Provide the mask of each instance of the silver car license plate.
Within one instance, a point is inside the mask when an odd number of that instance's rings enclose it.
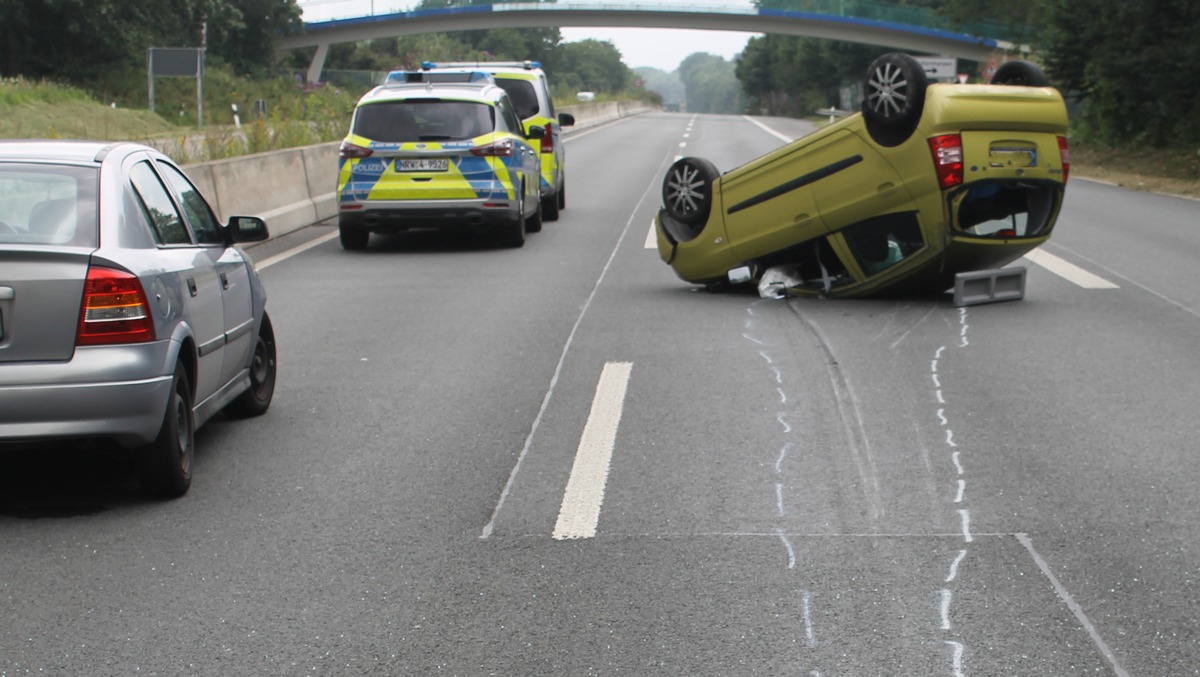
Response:
[[[448,170],[449,162],[448,158],[414,158],[410,159],[396,159],[396,171],[401,172],[443,172]]]

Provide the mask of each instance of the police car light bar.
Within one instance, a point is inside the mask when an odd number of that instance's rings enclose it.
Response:
[[[451,62],[422,62],[421,68],[425,70],[440,68],[472,68],[495,67],[505,67],[522,68],[526,70],[541,68],[540,62],[527,60],[522,62],[512,61],[508,62],[502,61]]]
[[[439,83],[480,84],[493,83],[494,79],[491,74],[480,71],[470,71],[447,73],[442,72],[436,73],[421,71],[409,71],[397,70],[388,73],[385,84]]]

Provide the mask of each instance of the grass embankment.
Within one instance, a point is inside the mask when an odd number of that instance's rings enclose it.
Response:
[[[346,121],[341,119],[319,123],[291,120],[255,121],[238,130],[232,124],[208,125],[201,130],[173,125],[162,117],[144,110],[117,108],[97,102],[82,90],[55,84],[8,80],[0,82],[0,138],[49,138],[115,140],[133,140],[158,147],[183,163],[296,146],[339,138]],[[1106,181],[1132,189],[1182,195],[1200,199],[1200,154],[1197,150],[1173,149],[1136,150],[1095,148],[1084,144],[1072,143],[1072,175]],[[183,140],[202,131],[206,141],[200,146],[183,144]]]

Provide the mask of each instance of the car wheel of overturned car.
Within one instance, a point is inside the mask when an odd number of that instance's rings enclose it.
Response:
[[[565,209],[566,205],[566,199],[565,178],[561,181],[559,190],[557,194],[557,202],[558,210]]]
[[[349,250],[363,250],[367,248],[370,236],[370,232],[364,228],[339,224],[339,234],[341,243],[344,249]]]
[[[143,490],[152,495],[167,498],[179,497],[187,492],[191,483],[195,424],[193,409],[193,397],[188,376],[182,363],[177,363],[173,377],[170,396],[159,433],[153,442],[142,451],[141,483]]]
[[[903,53],[888,53],[877,58],[869,67],[865,84],[862,111],[868,132],[873,140],[881,146],[890,147],[896,146],[907,140],[916,129],[922,113],[928,81],[923,68],[915,58]]]
[[[688,157],[676,161],[668,170],[662,185],[663,206],[668,216],[684,224],[693,225],[704,223],[707,219],[711,210],[713,182],[721,175],[712,163],[704,159]]]
[[[1046,87],[1051,85],[1049,79],[1039,67],[1032,63],[1025,61],[1009,61],[1000,65],[991,78],[990,84],[1038,87]]]
[[[251,386],[228,405],[224,411],[232,416],[246,418],[262,415],[267,411],[271,403],[276,382],[277,370],[276,344],[272,325],[269,318],[264,312],[262,323],[255,346],[250,369]]]

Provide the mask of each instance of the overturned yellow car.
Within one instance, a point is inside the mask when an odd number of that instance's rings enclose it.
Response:
[[[953,287],[957,273],[1000,268],[1049,239],[1061,207],[1069,170],[1066,104],[1037,66],[1018,60],[1000,66],[989,84],[929,84],[920,63],[906,54],[890,53],[877,58],[867,72],[862,110],[723,175],[706,159],[680,158],[668,170],[662,185],[663,205],[655,219],[659,254],[683,280],[713,288],[758,281],[769,271],[784,282],[786,295],[842,297],[939,292]]]

